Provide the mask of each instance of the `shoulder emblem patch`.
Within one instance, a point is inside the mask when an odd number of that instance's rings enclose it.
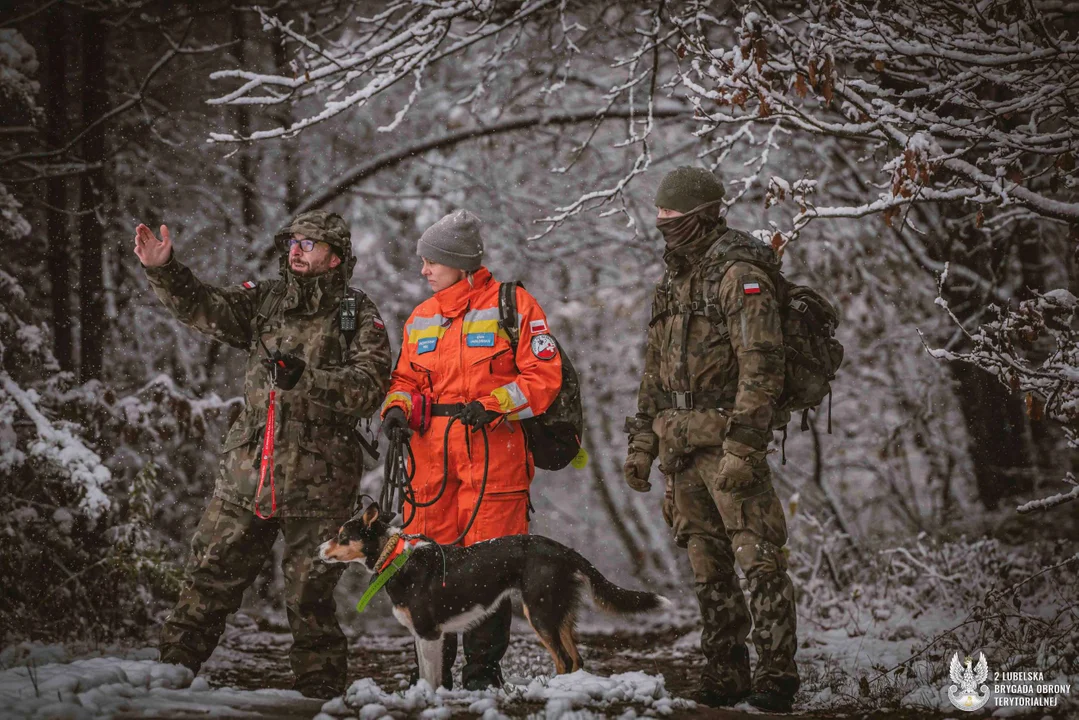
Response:
[[[530,345],[531,350],[535,357],[545,361],[553,359],[558,353],[557,346],[553,337],[548,334],[539,334],[532,337]]]
[[[532,335],[548,333],[548,327],[545,319],[536,320],[530,321],[530,331]]]
[[[384,321],[377,315],[373,318],[372,322],[375,327],[380,330],[385,330],[385,326]]]
[[[761,290],[759,283],[755,282],[748,282],[743,284],[743,290],[744,294],[748,295],[753,294],[759,294]]]
[[[254,289],[257,285],[257,283],[253,281],[246,281],[242,283],[242,287],[249,290]]]

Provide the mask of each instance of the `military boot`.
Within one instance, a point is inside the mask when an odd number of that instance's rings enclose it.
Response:
[[[764,681],[755,683],[753,691],[745,698],[748,703],[754,707],[769,712],[788,713],[792,711],[795,692],[790,687],[786,687],[780,682]]]
[[[512,606],[507,598],[495,612],[475,627],[463,634],[465,662],[462,672],[462,682],[465,690],[481,690],[489,687],[500,688],[503,684],[500,662],[509,646],[512,615]]]
[[[160,651],[160,663],[180,665],[190,669],[196,676],[202,664],[181,647],[177,645],[163,645]]]

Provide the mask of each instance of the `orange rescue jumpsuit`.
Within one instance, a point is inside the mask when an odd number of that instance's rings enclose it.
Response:
[[[503,418],[487,425],[490,452],[487,484],[476,520],[462,543],[467,546],[490,538],[528,533],[528,490],[535,470],[519,420],[544,413],[561,388],[561,357],[548,333],[547,320],[537,301],[523,288],[516,289],[520,329],[518,348],[515,356],[506,333],[498,327],[498,290],[500,285],[483,266],[471,276],[437,293],[414,310],[404,329],[403,345],[380,415],[397,406],[411,419],[416,396],[427,395],[429,402],[443,404],[481,402],[487,409],[503,413]],[[447,488],[437,503],[417,510],[405,532],[421,533],[442,544],[454,541],[467,524],[476,504],[483,476],[483,443],[479,432],[472,433],[457,420],[449,432]],[[428,502],[438,494],[443,478],[443,442],[450,417],[432,417],[426,431],[414,433],[410,441],[417,465],[412,485],[418,502]]]

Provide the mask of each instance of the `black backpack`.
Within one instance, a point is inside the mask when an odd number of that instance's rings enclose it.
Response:
[[[577,455],[581,448],[580,438],[583,432],[583,414],[579,378],[568,356],[556,339],[552,336],[561,356],[562,380],[561,389],[550,407],[541,415],[523,420],[522,424],[536,467],[549,470],[558,470],[567,466]],[[516,304],[516,288],[522,284],[517,282],[501,283],[499,291],[499,327],[508,334],[515,356],[518,347],[520,322]]]

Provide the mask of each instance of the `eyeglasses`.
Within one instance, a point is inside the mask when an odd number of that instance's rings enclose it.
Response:
[[[311,252],[314,248],[318,241],[309,239],[300,239],[292,238],[287,241],[288,249],[291,250],[297,243],[305,253]]]

